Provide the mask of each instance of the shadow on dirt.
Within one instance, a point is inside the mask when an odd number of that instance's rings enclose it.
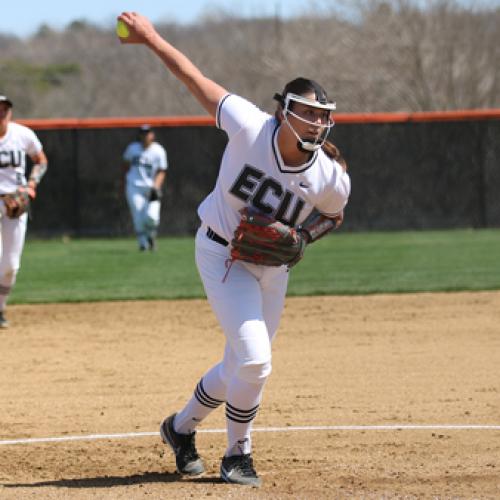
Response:
[[[139,484],[158,483],[186,482],[193,483],[210,483],[214,484],[223,482],[219,477],[191,477],[182,476],[176,473],[165,473],[153,472],[122,477],[120,476],[109,476],[89,478],[71,479],[65,479],[27,483],[4,484],[0,485],[5,488],[28,488],[51,487],[74,488],[109,488],[119,486],[126,486]]]

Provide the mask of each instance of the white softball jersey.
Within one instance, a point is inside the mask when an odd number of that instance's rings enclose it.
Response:
[[[328,157],[321,149],[313,153],[309,161],[299,167],[290,167],[285,164],[280,154],[277,142],[279,124],[275,117],[262,111],[245,99],[233,94],[228,94],[222,98],[217,108],[216,125],[227,133],[229,140],[222,159],[217,181],[214,189],[203,201],[198,208],[198,214],[202,222],[229,242],[240,220],[239,210],[246,206],[252,206],[261,212],[274,218],[292,227],[299,225],[315,209],[328,216],[333,216],[341,212],[347,203],[350,192],[350,178],[339,163]]]
[[[226,340],[224,355],[220,363],[206,373],[197,387],[203,387],[203,397],[196,391],[187,406],[178,414],[179,425],[193,426],[193,422],[202,421],[215,406],[209,403],[226,401],[227,457],[237,450],[243,453],[251,453],[251,427],[261,401],[264,384],[271,371],[272,350],[271,343],[276,334],[284,305],[289,275],[287,266],[264,266],[230,259],[230,246],[215,238],[208,228],[227,241],[231,241],[234,231],[240,221],[240,209],[250,206],[290,226],[298,226],[315,209],[332,216],[338,214],[346,205],[350,191],[350,180],[340,165],[331,159],[321,150],[314,152],[308,162],[298,167],[287,166],[280,155],[277,140],[280,125],[276,118],[262,111],[246,100],[229,93],[221,99],[217,108],[216,125],[227,133],[229,140],[222,158],[218,177],[214,190],[199,204],[198,213],[202,223],[196,234],[196,262],[208,300],[224,332]]]
[[[27,127],[17,123],[12,122],[8,124],[7,132],[4,137],[0,139],[0,194],[14,192],[18,186],[26,184],[26,155],[32,156],[42,151],[42,145],[34,132]]]
[[[130,168],[127,174],[127,184],[131,186],[147,188],[153,188],[155,177],[158,171],[168,169],[167,155],[165,150],[159,143],[153,142],[145,150],[141,142],[137,141],[128,145],[123,155],[124,160],[130,163]]]

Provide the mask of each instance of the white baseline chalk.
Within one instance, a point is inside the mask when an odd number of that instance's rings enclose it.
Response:
[[[321,426],[302,426],[268,427],[254,428],[252,432],[278,432],[323,431],[392,431],[415,430],[433,430],[437,431],[454,430],[489,430],[500,431],[500,425],[484,425],[480,424],[474,425],[437,424],[433,425],[405,424],[401,425],[394,424],[390,425],[343,425]],[[25,438],[6,440],[0,440],[0,445],[7,445],[30,444],[61,442],[124,439],[143,437],[159,436],[159,432],[136,432],[134,433],[99,434],[53,437],[31,438]],[[225,433],[226,429],[208,429],[197,431],[200,433]]]

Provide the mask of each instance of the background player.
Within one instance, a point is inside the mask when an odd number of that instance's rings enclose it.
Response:
[[[160,221],[160,202],[162,195],[162,188],[166,178],[166,171],[168,167],[166,151],[159,143],[155,142],[155,135],[153,129],[146,124],[139,129],[138,140],[130,143],[123,154],[125,177],[126,175],[126,196],[140,250],[154,250],[157,232]]]
[[[202,473],[205,468],[195,446],[195,428],[214,409],[225,402],[228,444],[220,466],[221,479],[232,483],[259,486],[261,481],[254,468],[251,453],[251,427],[260,405],[264,384],[271,371],[271,342],[277,330],[284,303],[289,273],[287,266],[268,267],[235,260],[227,279],[223,280],[230,255],[230,242],[240,221],[240,209],[252,207],[290,226],[299,226],[315,209],[319,211],[304,228],[302,235],[309,243],[339,225],[350,191],[350,181],[337,149],[325,139],[332,125],[331,112],[335,107],[327,98],[325,91],[312,80],[299,78],[287,84],[282,94],[275,96],[279,102],[275,117],[263,112],[241,97],[228,93],[225,89],[202,74],[187,57],[161,38],[149,21],[139,14],[127,12],[118,17],[129,26],[130,36],[121,42],[143,43],[158,55],[171,72],[181,81],[216,120],[217,126],[225,130],[229,138],[222,160],[215,188],[197,209],[202,223],[196,235],[196,261],[208,299],[225,334],[226,342],[223,359],[206,373],[198,383],[192,397],[181,411],[165,419],[160,428],[162,439],[174,449],[178,472],[192,475]]]
[[[20,261],[25,239],[25,235],[27,224],[27,212],[18,217],[11,218],[7,216],[5,202],[1,196],[16,192],[20,186],[26,186],[29,196],[33,199],[36,194],[37,186],[47,169],[47,159],[39,140],[32,130],[24,126],[11,121],[13,104],[6,96],[0,96],[0,201],[1,245],[0,270],[0,328],[6,328],[8,323],[5,317],[5,310],[8,297],[16,280],[16,276],[20,266]],[[29,179],[26,182],[26,154],[30,157],[33,163]]]

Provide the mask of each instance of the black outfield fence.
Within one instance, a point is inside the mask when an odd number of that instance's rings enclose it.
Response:
[[[352,193],[346,214],[343,230],[384,230],[500,227],[500,109],[476,112],[364,115],[337,115],[331,139],[341,150],[347,161],[352,181]],[[217,129],[210,118],[188,117],[184,118],[99,119],[93,120],[34,120],[21,122],[34,129],[41,140],[49,160],[49,169],[39,189],[39,195],[33,205],[30,234],[38,236],[70,235],[75,236],[115,236],[132,234],[131,222],[120,180],[123,150],[135,138],[137,126],[149,122],[155,127],[157,139],[167,150],[169,163],[160,230],[161,235],[192,235],[198,225],[197,206],[214,185],[226,140],[225,133]]]

